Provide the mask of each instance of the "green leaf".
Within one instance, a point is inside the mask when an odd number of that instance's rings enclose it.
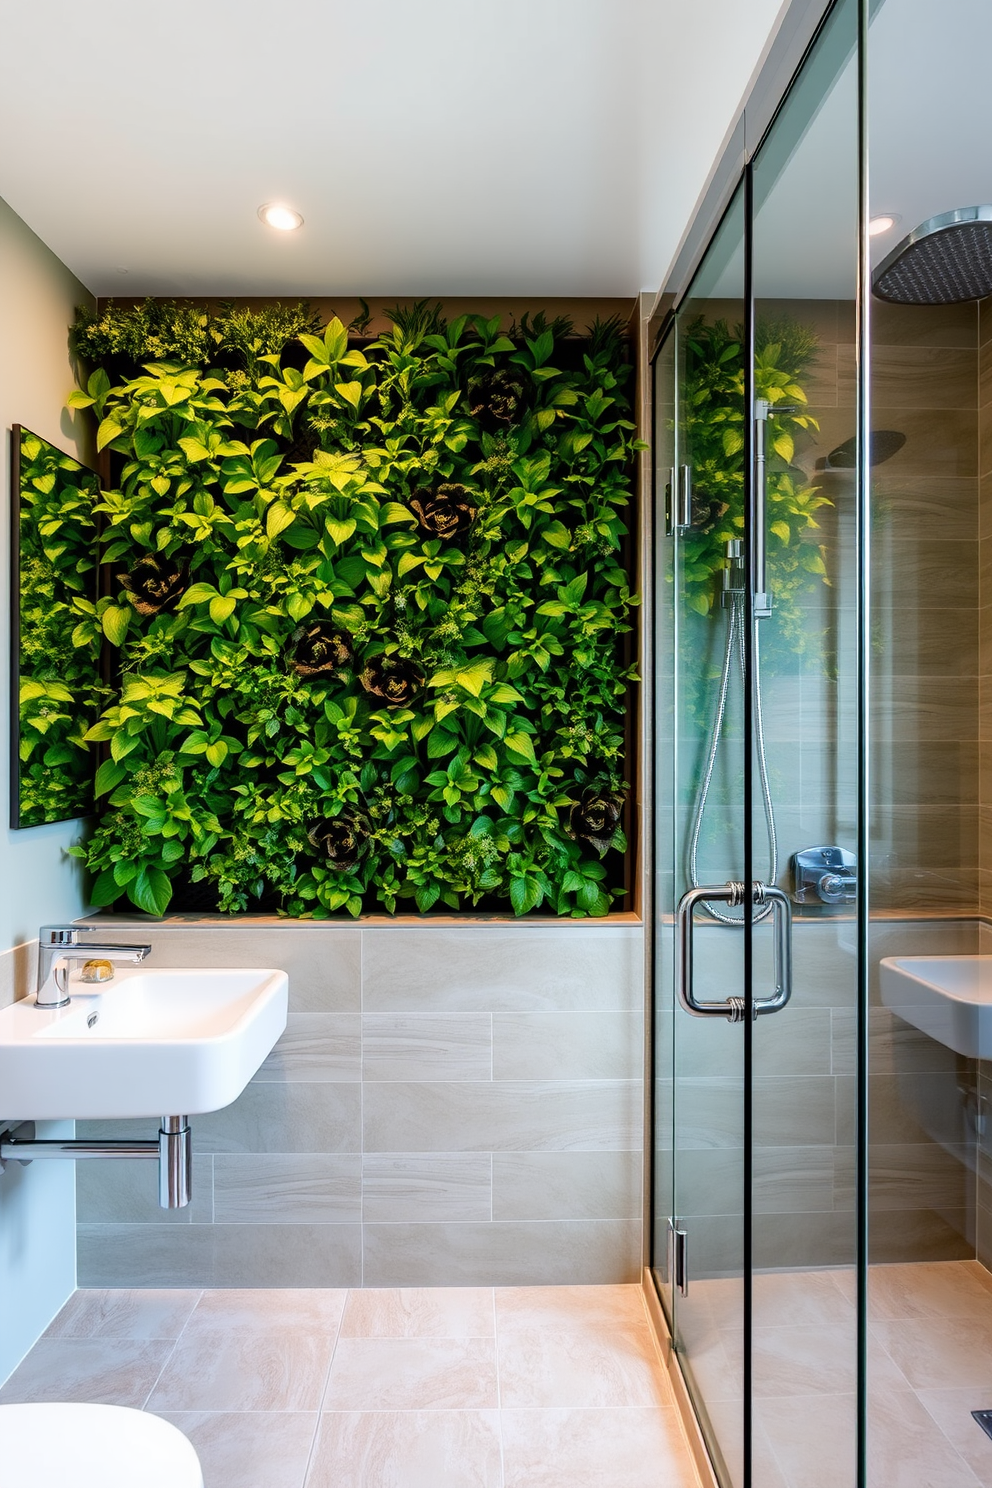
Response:
[[[95,794],[99,796],[113,791],[116,787],[126,776],[126,769],[120,764],[112,760],[105,760],[96,771],[94,786]]]
[[[209,606],[210,617],[215,623],[220,624],[232,614],[236,607],[237,599],[229,595],[223,596],[218,595],[211,599]]]
[[[571,535],[566,527],[559,521],[555,521],[543,529],[542,535],[545,541],[555,548],[566,550],[571,546]]]
[[[295,514],[291,507],[281,501],[276,501],[271,504],[266,514],[266,533],[270,540],[275,538],[295,521]]]
[[[455,752],[459,747],[459,741],[457,737],[436,726],[429,735],[427,750],[428,758],[435,759],[444,757]]]
[[[102,612],[101,623],[104,634],[110,643],[118,648],[122,645],[130,625],[131,615],[131,608],[115,605],[110,605]]]
[[[490,658],[485,658],[476,661],[465,667],[458,669],[455,674],[455,681],[474,697],[480,697],[485,684],[491,680],[494,665],[494,661]]]
[[[504,743],[508,751],[536,766],[537,762],[533,741],[530,735],[522,732],[513,732],[506,735]]]
[[[120,889],[115,879],[113,869],[103,869],[96,878],[91,888],[89,898],[94,907],[104,907],[113,903],[120,896]]]
[[[436,882],[432,882],[417,889],[415,893],[415,901],[421,913],[427,912],[437,901],[441,893],[440,885]]]
[[[208,761],[213,767],[219,767],[227,757],[228,753],[228,745],[222,740],[217,740],[206,748],[205,754]]]
[[[510,882],[510,898],[515,914],[519,916],[525,914],[537,906],[541,897],[541,890],[535,879],[530,876],[515,876]]]
[[[134,880],[128,887],[128,895],[138,908],[151,915],[160,916],[164,913],[172,897],[171,883],[167,875],[162,869],[155,867],[142,867]]]
[[[178,606],[180,610],[192,605],[205,602],[212,599],[217,593],[215,586],[204,582],[199,582],[190,586],[180,598]]]
[[[495,771],[498,767],[498,758],[495,750],[489,745],[483,745],[473,754],[473,761],[486,770]]]

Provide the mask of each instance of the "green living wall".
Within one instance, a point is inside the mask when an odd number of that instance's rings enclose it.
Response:
[[[426,303],[392,312],[393,330],[369,340],[361,323],[316,325],[305,306],[207,315],[187,306],[152,304],[78,319],[73,347],[95,370],[71,405],[94,407],[112,475],[97,504],[105,592],[96,602],[77,600],[79,645],[99,631],[115,652],[119,679],[87,740],[103,749],[96,785],[102,815],[81,854],[95,874],[94,902],[237,912],[275,908],[295,916],[414,908],[601,916],[623,905],[624,727],[632,669],[624,647],[633,601],[624,560],[634,444],[627,345],[617,324],[596,324],[579,337],[565,321],[524,320],[504,335],[497,320],[465,315],[449,324]]]

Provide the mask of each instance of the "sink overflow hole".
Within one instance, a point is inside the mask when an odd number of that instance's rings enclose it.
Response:
[[[97,1023],[99,1015],[98,1012],[93,1011],[87,1016],[87,1027],[92,1028]]]

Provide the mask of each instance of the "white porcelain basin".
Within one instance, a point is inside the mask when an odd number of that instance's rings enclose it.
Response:
[[[70,1005],[61,1009],[38,1009],[33,996],[0,1011],[0,1115],[4,1120],[107,1119],[202,1113],[222,1108],[237,1099],[287,1026],[288,978],[284,971],[264,969],[118,969],[112,982],[98,986],[69,979]]]
[[[880,961],[880,981],[882,1002],[904,1020],[960,1054],[978,1058],[992,1058],[992,956],[973,955],[889,957]]]

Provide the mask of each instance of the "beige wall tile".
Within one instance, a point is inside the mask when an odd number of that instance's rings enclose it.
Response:
[[[489,1152],[471,1153],[382,1153],[366,1152],[362,1159],[363,1185],[363,1217],[366,1222],[391,1223],[488,1220],[492,1218],[492,1156]]]
[[[586,1010],[641,1007],[643,940],[639,928],[570,926],[561,930],[522,925],[509,928],[476,926],[434,930],[427,927],[365,930],[364,1011],[466,1011]]]
[[[160,1208],[158,1201],[159,1163],[145,1159],[78,1162],[75,1166],[77,1220],[128,1223],[210,1223],[213,1217],[213,1158],[209,1155],[193,1153],[191,1201],[185,1208],[170,1210]]]
[[[643,1026],[640,1012],[633,1010],[624,1013],[608,1012],[496,1013],[493,1017],[493,1076],[494,1080],[640,1079],[643,1068]]]
[[[214,1218],[218,1224],[315,1223],[361,1222],[362,1215],[362,1162],[360,1154],[324,1154],[323,1153],[225,1154],[214,1157]]]
[[[641,1251],[641,1224],[639,1220],[533,1222],[529,1223],[364,1225],[364,1286],[548,1285],[632,1282],[640,1279]]]
[[[635,1082],[605,1081],[550,1082],[370,1084],[364,1090],[364,1151],[371,1152],[542,1150],[630,1150],[640,1145],[642,1121],[640,1086]]]
[[[363,1019],[363,1078],[367,1081],[435,1081],[488,1080],[492,1074],[492,1019],[489,1013],[366,1013]]]
[[[951,347],[978,348],[978,314],[975,302],[937,306],[912,306],[872,300],[872,346]]]
[[[492,1155],[492,1219],[499,1221],[580,1220],[635,1219],[641,1214],[642,1153],[636,1152],[497,1152]]]
[[[191,1117],[194,1146],[201,1152],[360,1152],[361,1086],[350,1083],[287,1082],[282,1084],[250,1083],[236,1102],[220,1111]]]
[[[966,1210],[938,1212],[932,1209],[914,1210],[882,1210],[872,1214],[869,1230],[869,1259],[872,1264],[882,1264],[925,1261],[952,1261],[973,1259],[975,1254],[974,1216]]]
[[[157,1225],[80,1224],[77,1231],[78,1281],[81,1286],[117,1287],[126,1278],[133,1287],[207,1286],[336,1287],[362,1285],[360,1224],[285,1225],[278,1224],[169,1226]]]
[[[912,345],[893,346],[877,342],[872,349],[871,376],[872,399],[878,407],[963,410],[977,407],[978,391],[978,359],[975,347],[959,348]]]
[[[278,1083],[286,1081],[357,1081],[361,1080],[362,1035],[360,1014],[290,1013],[286,1030],[253,1079],[260,1083]]]

